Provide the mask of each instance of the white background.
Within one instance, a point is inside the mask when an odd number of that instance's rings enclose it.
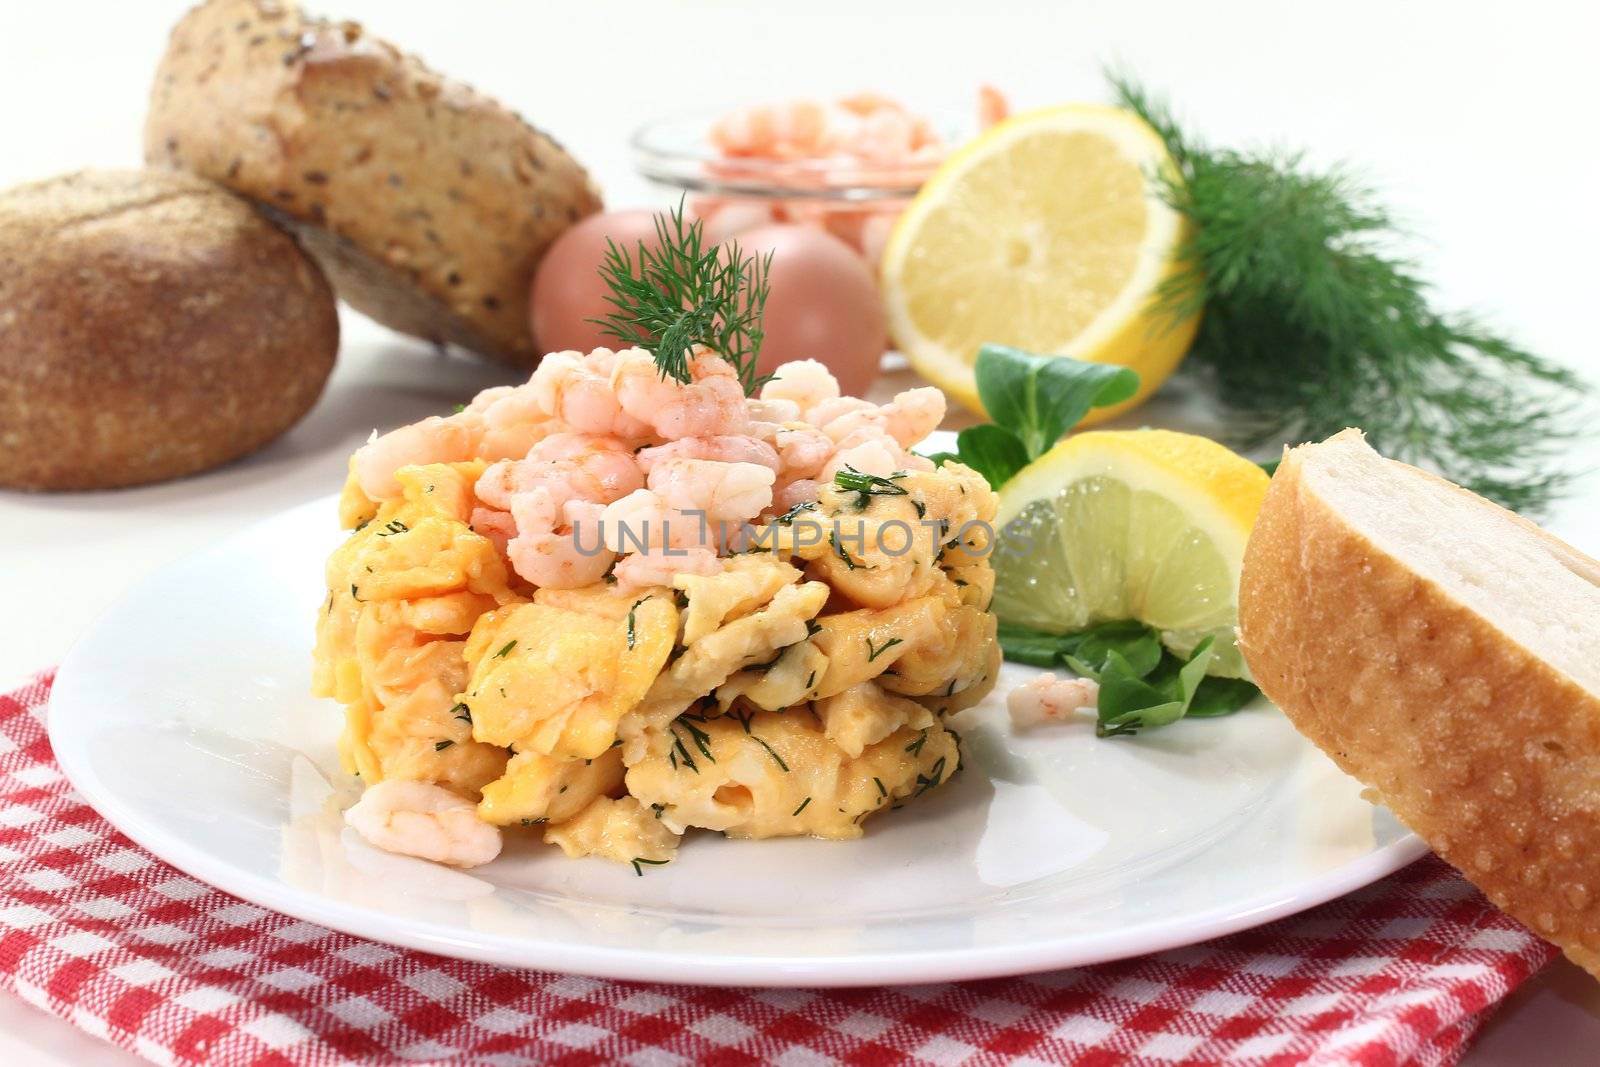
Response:
[[[1448,303],[1477,311],[1534,349],[1596,375],[1600,162],[1594,108],[1600,103],[1599,22],[1590,3],[1355,0],[1318,4],[1241,0],[1036,4],[991,0],[981,4],[824,2],[796,3],[513,3],[508,0],[340,0],[320,13],[353,18],[500,98],[555,135],[592,169],[616,207],[658,200],[631,174],[624,138],[636,123],[667,110],[718,108],[759,98],[879,88],[931,108],[967,108],[980,81],[1003,87],[1020,106],[1105,97],[1100,68],[1114,62],[1168,93],[1197,129],[1221,143],[1305,146],[1316,161],[1354,160],[1419,239],[1412,248]],[[0,495],[0,687],[59,659],[97,611],[147,571],[254,519],[337,487],[346,453],[373,428],[432,414],[502,376],[497,371],[432,353],[347,314],[342,362],[322,403],[293,433],[247,463],[175,484],[113,494]],[[0,6],[0,186],[83,167],[137,165],[146,90],[169,27],[187,5],[162,1],[6,3]],[[1563,963],[1545,974],[1492,1023],[1468,1063],[1590,1063],[1600,1036],[1600,987]],[[0,997],[0,1058],[12,1063],[87,1064],[133,1061],[26,1007]],[[1555,522],[1584,549],[1600,554],[1599,478]],[[1579,462],[1600,467],[1600,448],[1585,444]]]

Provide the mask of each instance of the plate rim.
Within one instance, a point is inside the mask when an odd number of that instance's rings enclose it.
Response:
[[[360,938],[464,960],[616,980],[711,986],[840,987],[962,981],[1022,975],[1110,962],[1184,947],[1249,929],[1298,913],[1364,887],[1426,855],[1428,846],[1412,832],[1313,878],[1175,918],[1089,934],[1062,935],[1037,942],[918,951],[901,949],[836,956],[741,955],[734,953],[689,956],[668,950],[595,946],[568,939],[526,938],[484,932],[465,938],[454,928],[333,900],[241,868],[208,853],[131,808],[93,771],[84,742],[92,733],[89,722],[56,712],[71,701],[79,666],[94,636],[124,601],[200,557],[222,550],[264,525],[333,498],[321,497],[276,512],[164,565],[127,588],[88,625],[58,667],[47,710],[46,730],[57,764],[69,783],[102,818],[140,847],[198,881],[260,907]]]

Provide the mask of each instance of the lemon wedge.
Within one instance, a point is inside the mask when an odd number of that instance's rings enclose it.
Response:
[[[1207,636],[1214,636],[1216,653],[1207,673],[1233,678],[1248,676],[1237,642],[1237,590],[1245,545],[1270,481],[1264,469],[1205,437],[1162,430],[1084,432],[1072,435],[1018,473],[1001,488],[993,556],[996,584],[992,608],[1003,622],[1049,632],[1069,633],[1103,621],[1136,619],[1158,630],[1166,647],[1185,657]]]
[[[1080,103],[1024,113],[999,124],[959,150],[930,178],[896,224],[882,259],[882,287],[891,335],[917,371],[972,410],[983,412],[973,376],[977,352],[983,343],[1006,344],[1033,352],[1129,366],[1139,373],[1142,387],[1128,402],[1092,413],[1087,422],[1098,422],[1140,402],[1173,372],[1192,343],[1199,315],[1176,322],[1152,305],[1161,283],[1176,272],[1187,223],[1161,197],[1156,178],[1176,172],[1157,132],[1128,110]]]

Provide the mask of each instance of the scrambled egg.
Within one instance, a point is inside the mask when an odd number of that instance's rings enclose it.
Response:
[[[499,828],[534,827],[570,856],[597,855],[641,867],[671,860],[681,835],[696,826],[744,839],[804,834],[839,840],[860,837],[867,819],[946,782],[962,765],[958,742],[940,716],[981,699],[994,685],[1000,654],[988,605],[994,582],[979,527],[994,518],[995,498],[981,477],[958,464],[881,479],[871,492],[825,485],[816,502],[766,527],[716,575],[680,574],[665,586],[624,595],[606,583],[569,590],[531,588],[508,569],[502,547],[473,529],[474,486],[484,462],[406,466],[396,474],[404,495],[380,505],[363,494],[352,476],[340,501],[341,518],[355,531],[327,562],[328,597],[318,621],[313,689],[346,705],[341,757],[368,785],[391,779],[439,784],[477,803],[478,818]]]
[[[562,758],[591,759],[603,754],[616,742],[618,721],[645,697],[674,647],[678,610],[668,597],[648,593],[630,604],[622,618],[592,615],[535,602],[512,605],[486,613],[477,621],[463,651],[472,676],[459,700],[469,708],[475,737],[490,743]]]

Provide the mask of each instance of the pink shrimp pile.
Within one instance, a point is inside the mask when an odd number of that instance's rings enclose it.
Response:
[[[712,175],[728,179],[757,179],[796,189],[793,199],[699,198],[693,206],[713,238],[720,241],[741,231],[772,222],[789,222],[818,227],[847,242],[876,264],[902,203],[838,202],[820,194],[833,187],[874,185],[916,188],[944,158],[951,147],[931,121],[890,98],[873,93],[860,93],[829,102],[805,99],[745,106],[720,118],[712,126],[707,137],[721,159],[706,166]],[[983,130],[1003,120],[1010,111],[1005,97],[991,86],[981,86],[978,101],[978,127]]]
[[[846,465],[867,474],[933,469],[930,461],[908,450],[943,420],[946,399],[934,387],[908,389],[883,406],[842,395],[827,367],[811,359],[782,364],[757,398],[746,398],[731,364],[707,350],[692,357],[688,384],[662,378],[651,353],[637,348],[617,352],[602,348],[589,353],[563,352],[547,355],[526,385],[488,389],[456,415],[429,418],[377,437],[357,451],[352,461],[353,478],[363,493],[377,503],[401,497],[396,471],[410,465],[486,460],[490,463],[476,482],[471,527],[496,543],[517,575],[536,587],[577,588],[610,578],[626,589],[665,584],[677,573],[716,574],[743,523],[757,524],[817,496],[818,487]]]

